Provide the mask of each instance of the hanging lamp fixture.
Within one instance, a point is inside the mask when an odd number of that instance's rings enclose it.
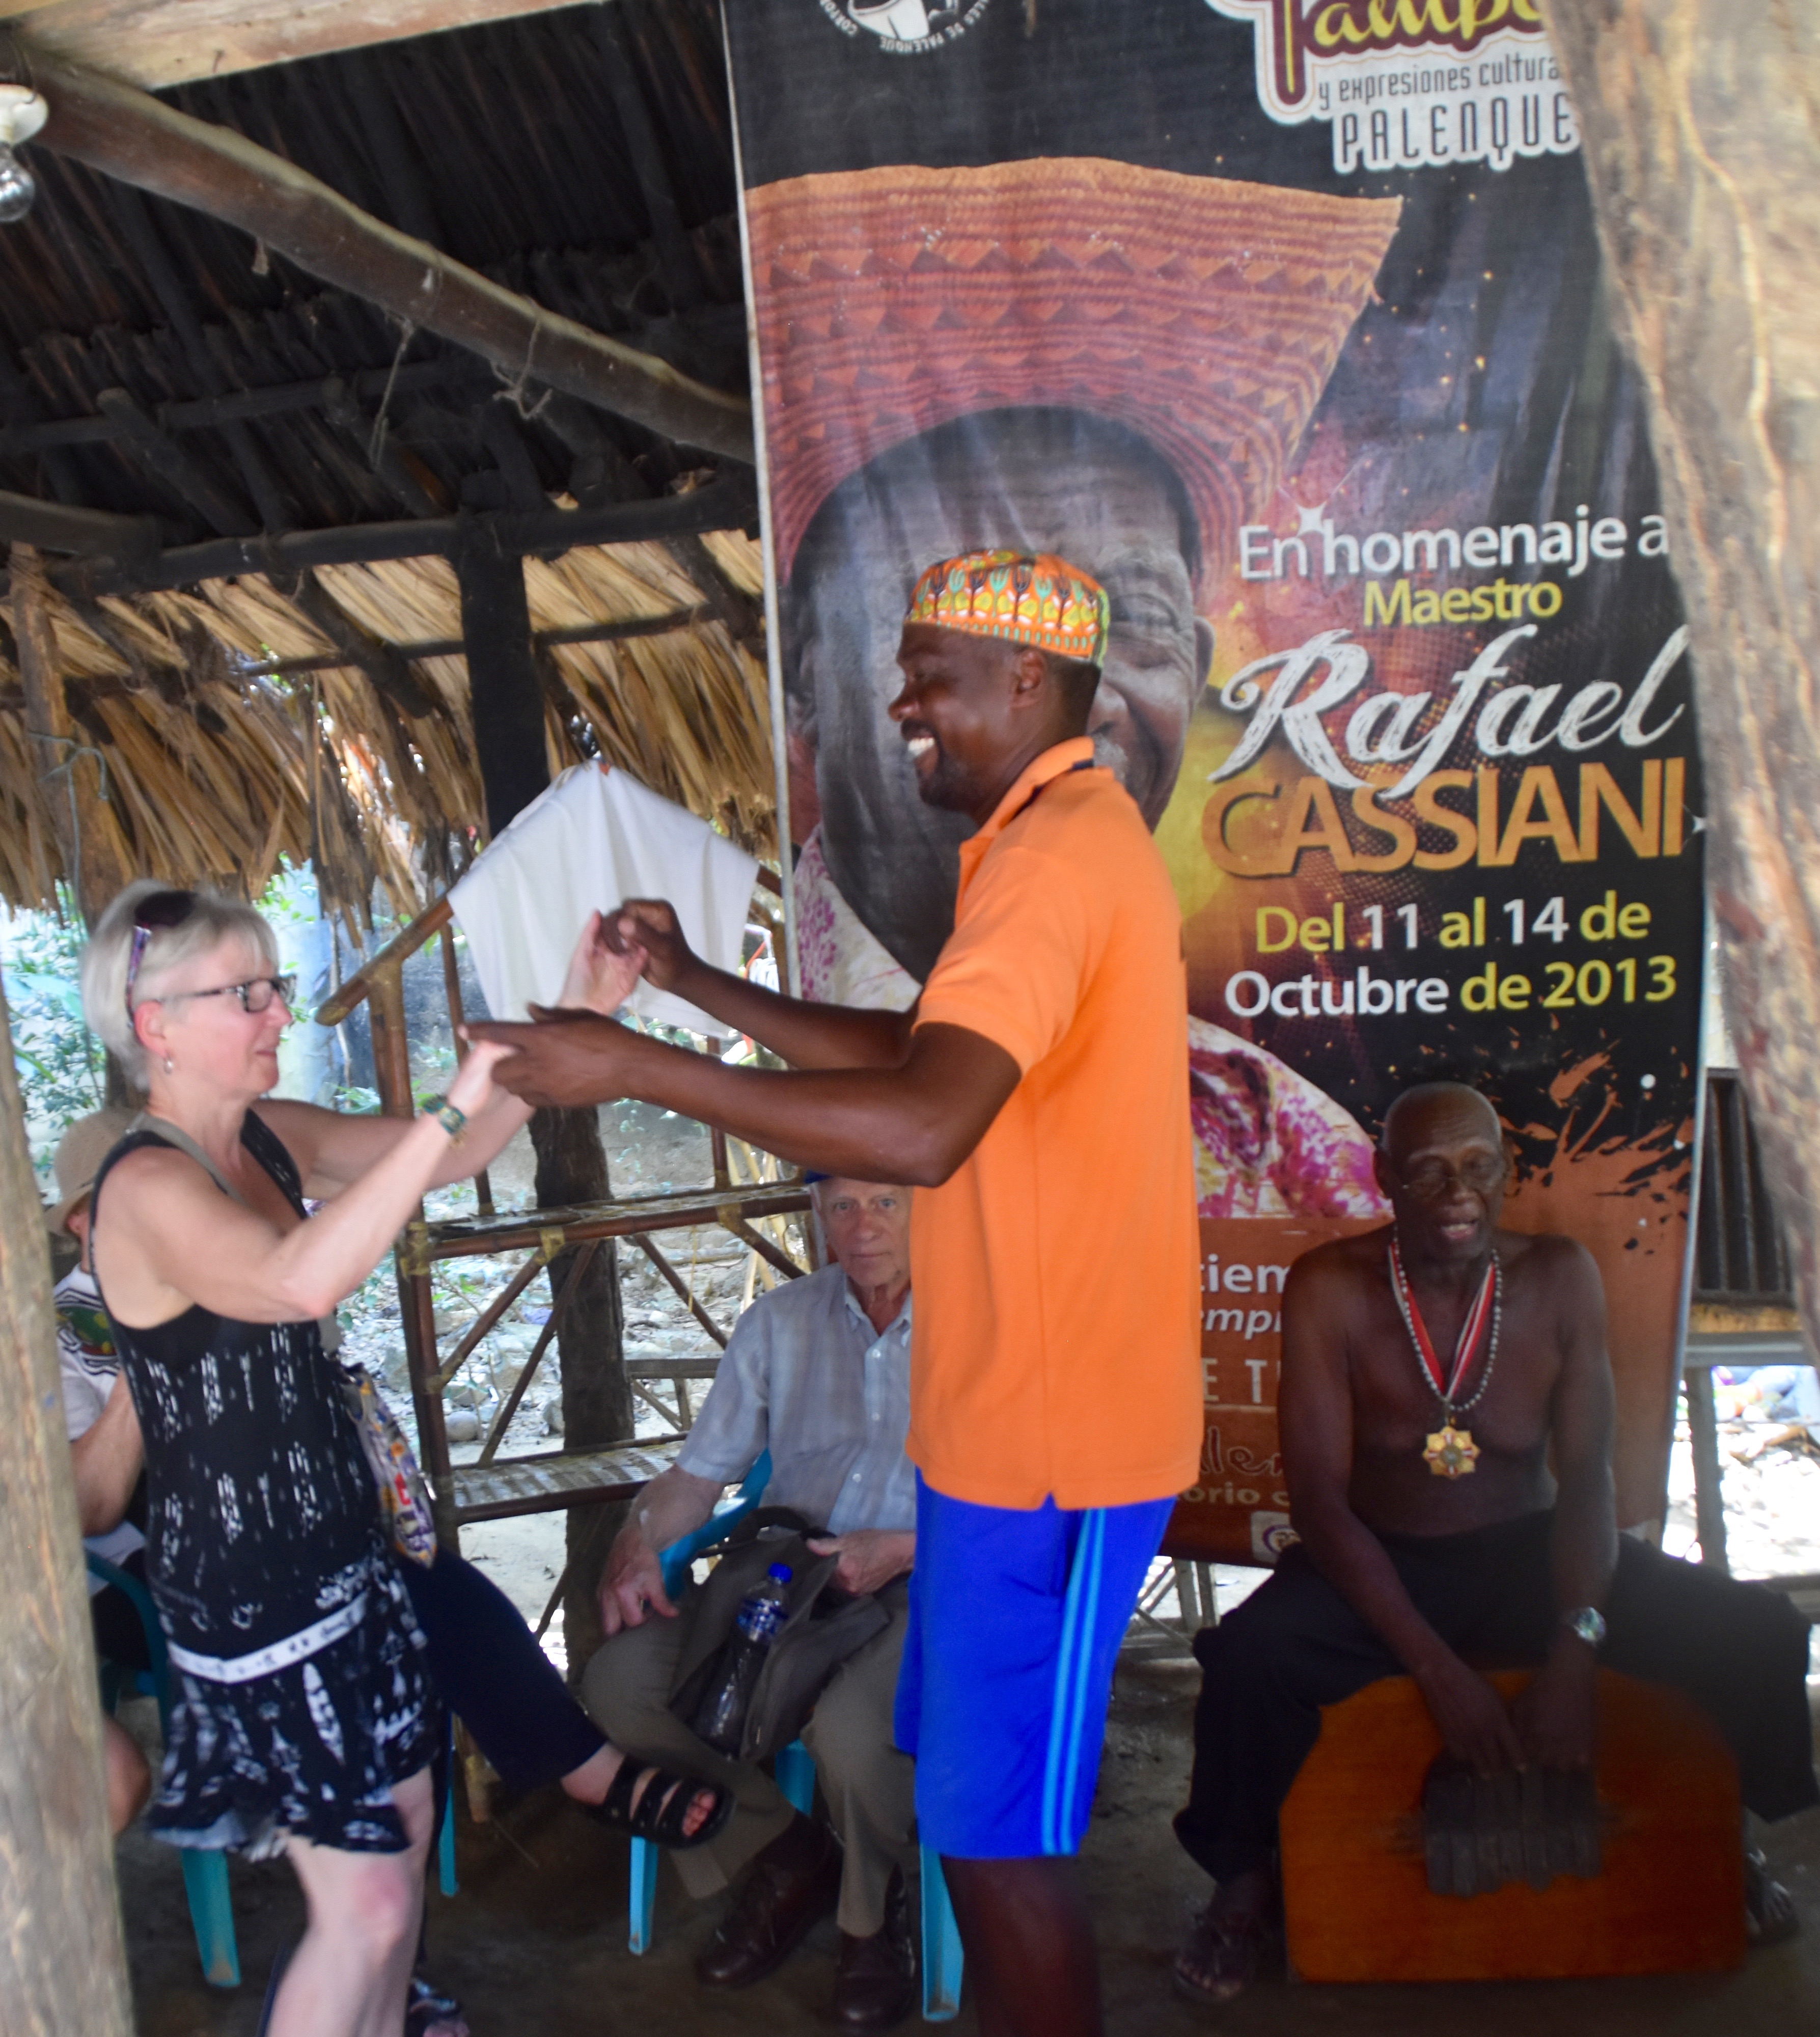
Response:
[[[28,214],[36,196],[36,181],[15,153],[17,147],[36,134],[47,119],[48,108],[43,98],[28,86],[0,81],[0,225],[15,223]]]

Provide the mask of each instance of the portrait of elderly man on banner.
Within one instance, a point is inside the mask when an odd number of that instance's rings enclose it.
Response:
[[[885,709],[901,682],[895,658],[910,591],[929,560],[987,550],[1059,555],[1097,578],[1109,597],[1110,632],[1089,733],[1154,830],[1169,803],[1214,648],[1211,603],[1233,566],[1240,528],[1268,510],[1371,288],[1397,224],[1399,205],[1082,159],[1052,157],[969,168],[899,166],[790,178],[746,193],[780,590],[803,989],[813,999],[906,1009],[951,930],[964,820],[920,800],[910,759]],[[1186,1077],[1196,1137],[1203,1215],[1370,1218],[1380,1213],[1367,1138],[1350,1113],[1274,1055],[1213,1022],[1195,1019]]]

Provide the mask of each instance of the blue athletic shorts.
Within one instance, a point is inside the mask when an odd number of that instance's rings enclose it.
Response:
[[[896,1703],[895,1741],[916,1759],[916,1799],[921,1841],[942,1855],[962,1859],[1023,1858],[1077,1852],[1089,1820],[1098,1773],[1116,1656],[1174,1503],[1169,1499],[1094,1510],[1007,1510],[964,1502],[931,1490],[919,1476],[916,1551],[905,1646]]]

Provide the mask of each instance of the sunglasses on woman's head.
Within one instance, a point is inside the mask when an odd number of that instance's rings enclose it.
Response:
[[[134,931],[125,981],[125,1004],[130,1020],[134,1010],[133,992],[147,947],[155,934],[180,926],[194,913],[198,895],[191,890],[172,888],[149,892],[134,909]]]

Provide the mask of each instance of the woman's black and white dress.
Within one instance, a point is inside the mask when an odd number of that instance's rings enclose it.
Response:
[[[380,1522],[376,1487],[316,1322],[244,1323],[195,1307],[164,1325],[135,1329],[109,1312],[144,1438],[149,1493],[147,1578],[169,1642],[173,1703],[164,1768],[149,1822],[158,1837],[179,1845],[270,1854],[289,1835],[344,1850],[398,1850],[407,1842],[391,1789],[431,1760],[436,1716],[420,1634]],[[302,1215],[301,1182],[287,1149],[251,1112],[241,1127],[242,1143]],[[103,1186],[113,1165],[142,1146],[176,1143],[142,1127],[114,1147],[96,1181],[93,1207],[101,1236]]]

